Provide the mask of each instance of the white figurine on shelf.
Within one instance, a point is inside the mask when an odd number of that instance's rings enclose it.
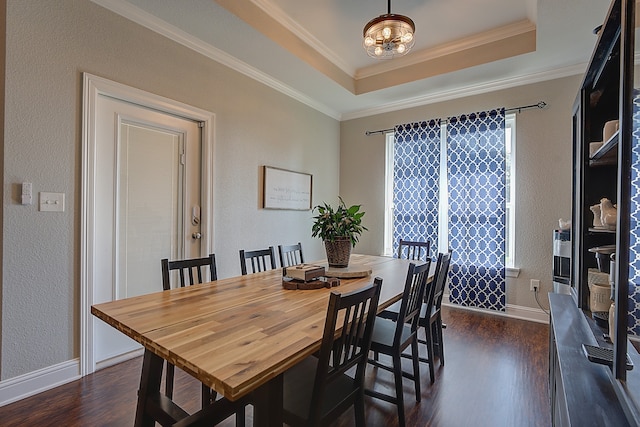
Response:
[[[565,220],[561,218],[559,220],[559,226],[560,230],[565,231],[567,231],[571,229],[571,224],[572,224],[571,220]]]
[[[597,205],[590,206],[590,210],[591,210],[594,216],[593,221],[593,227],[597,228],[601,228],[602,226],[601,215],[601,211],[600,204],[595,204]]]
[[[602,225],[610,229],[615,229],[617,224],[617,210],[609,199],[603,197],[600,204],[601,216],[601,221]]]

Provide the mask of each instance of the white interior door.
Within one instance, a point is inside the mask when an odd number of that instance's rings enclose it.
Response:
[[[93,304],[162,291],[160,264],[162,258],[176,259],[198,257],[201,249],[200,229],[201,181],[201,133],[197,122],[178,117],[105,96],[98,96],[96,122],[96,188],[95,207],[96,229],[94,247],[97,253],[93,289]],[[137,354],[140,345],[96,318],[94,322],[93,350],[96,369],[107,366]]]

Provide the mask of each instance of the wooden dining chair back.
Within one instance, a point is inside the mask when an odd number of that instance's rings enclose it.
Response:
[[[423,242],[419,241],[411,241],[400,239],[399,243],[397,256],[399,259],[420,260],[426,261],[430,255],[430,241]]]
[[[217,271],[215,257],[214,253],[207,256],[209,257],[170,261],[167,259],[161,259],[161,266],[163,286],[163,290],[169,290],[171,287],[170,272],[176,270],[179,272],[179,286],[184,287],[188,285],[198,284],[204,282],[217,280]],[[207,269],[209,273],[207,277],[206,273]]]
[[[301,242],[293,245],[279,245],[278,249],[281,267],[287,267],[304,263],[304,258],[303,256]]]
[[[420,401],[421,397],[419,367],[418,342],[417,334],[419,318],[425,295],[431,261],[427,261],[419,265],[410,262],[408,270],[397,319],[394,320],[382,317],[378,317],[374,326],[371,348],[375,355],[374,359],[369,359],[369,364],[393,372],[396,392],[394,397],[368,388],[365,393],[371,396],[396,404],[398,408],[398,418],[400,427],[405,426],[405,419],[402,377],[410,378],[414,382],[416,401]],[[413,374],[403,371],[401,361],[403,351],[411,345],[411,356],[413,363]],[[379,354],[389,355],[392,359],[392,366],[381,363],[379,359]]]
[[[382,278],[375,278],[373,284],[344,295],[333,291],[330,295],[322,342],[318,357],[312,356],[305,359],[284,374],[284,393],[283,398],[285,423],[292,426],[324,426],[339,416],[352,406],[355,406],[356,426],[365,427],[364,388],[364,377],[382,282]],[[353,377],[345,373],[355,367],[355,372]]]
[[[430,378],[432,384],[435,379],[435,365],[436,349],[441,366],[444,366],[444,356],[443,325],[441,311],[441,306],[450,266],[452,251],[450,250],[446,253],[439,253],[434,279],[428,293],[420,315],[419,326],[424,328],[425,332],[425,340],[418,340],[427,346],[427,358],[420,358],[421,361],[429,364]]]
[[[208,270],[209,280],[217,280],[217,271],[216,267],[215,254],[211,254],[207,257],[170,261],[166,258],[161,260],[162,287],[165,291],[171,289],[171,272],[177,270],[178,284],[176,287],[183,287],[200,283],[207,281],[206,271]],[[172,398],[173,394],[175,367],[172,363],[166,362],[165,393],[167,397]],[[208,401],[209,402],[216,397],[215,391],[203,385],[202,388],[202,402],[203,408]]]
[[[161,259],[161,268],[163,287],[165,291],[171,289],[171,272],[177,270],[178,286],[183,287],[217,280],[217,271],[215,254],[211,254],[207,257],[170,261],[167,259]],[[166,365],[165,388],[165,395],[171,399],[173,394],[175,371],[175,366],[167,361]],[[201,403],[203,408],[215,401],[217,394],[214,390],[203,384],[201,386]],[[235,409],[237,425],[244,426],[244,407],[239,406]]]
[[[275,252],[273,246],[268,247],[270,248],[250,251],[241,250],[239,251],[242,276],[248,274],[247,267],[248,263],[251,267],[251,272],[253,273],[276,269],[276,263]]]

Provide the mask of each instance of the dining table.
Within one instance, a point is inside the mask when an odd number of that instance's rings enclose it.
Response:
[[[265,426],[282,425],[282,392],[284,372],[320,349],[330,292],[352,292],[372,283],[375,277],[383,278],[378,313],[402,298],[409,263],[414,261],[381,256],[351,254],[350,271],[363,271],[370,274],[343,275],[337,287],[302,290],[291,290],[283,288],[283,269],[276,269],[93,305],[91,309],[92,314],[144,346],[143,363],[137,400],[135,426],[154,426],[156,421],[163,425],[189,425],[220,420],[234,411],[234,404],[251,404],[254,408],[253,417],[254,425]],[[164,360],[172,363],[224,397],[190,415],[160,391]],[[326,260],[311,264],[326,266]],[[434,269],[432,265],[430,279]]]

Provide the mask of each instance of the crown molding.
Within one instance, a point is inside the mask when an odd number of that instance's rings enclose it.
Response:
[[[437,103],[470,96],[482,94],[515,87],[581,74],[585,72],[587,64],[585,63],[575,65],[556,69],[551,69],[516,77],[496,80],[485,83],[469,85],[455,89],[431,93],[427,95],[410,98],[398,102],[388,103],[384,105],[372,108],[342,114],[339,120],[343,121],[366,117],[411,108]]]
[[[248,0],[258,7],[284,27],[288,29],[305,43],[350,76],[354,76],[357,70],[352,67],[325,45],[294,20],[281,9],[274,5],[273,2],[264,0]]]
[[[273,78],[257,69],[219,49],[185,32],[174,26],[123,0],[91,0],[92,2],[157,33],[171,40],[197,52],[211,59],[286,95],[330,117],[339,120],[340,113],[329,107],[316,101],[309,97]]]

